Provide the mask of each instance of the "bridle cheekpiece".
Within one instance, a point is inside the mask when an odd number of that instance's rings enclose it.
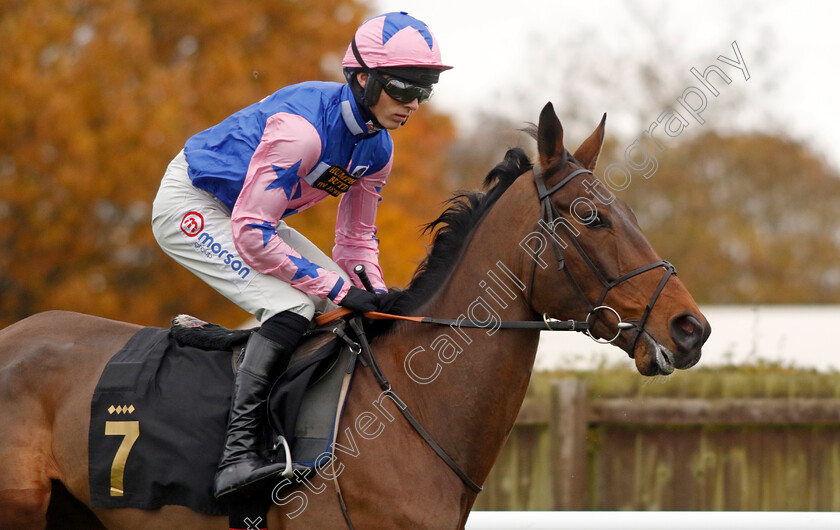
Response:
[[[541,208],[541,227],[554,230],[557,225],[561,226],[582,259],[604,288],[597,300],[593,303],[589,299],[577,280],[566,265],[562,247],[553,234],[549,234],[555,256],[558,263],[558,270],[564,270],[568,280],[585,304],[588,311],[585,321],[590,324],[585,332],[594,340],[601,343],[611,343],[618,339],[623,331],[634,328],[638,331],[629,353],[633,358],[636,345],[641,335],[646,332],[645,326],[655,304],[671,276],[676,275],[676,269],[669,261],[662,260],[640,267],[611,280],[607,278],[587,253],[569,227],[568,222],[557,210],[551,200],[552,195],[580,175],[593,174],[589,169],[577,169],[549,188],[546,187],[546,176],[537,164],[532,168]],[[664,268],[665,272],[639,320],[625,322],[614,308],[603,304],[609,291],[620,284],[634,277],[660,267]],[[610,339],[599,339],[592,335],[592,327],[599,311],[612,312],[618,320],[616,334]],[[536,272],[537,261],[534,259],[529,294],[533,295],[533,283]]]

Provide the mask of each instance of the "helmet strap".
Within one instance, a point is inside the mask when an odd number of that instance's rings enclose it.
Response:
[[[371,70],[365,63],[362,58],[357,46],[355,39],[355,34],[351,42],[351,48],[355,58],[361,67],[365,70]]]
[[[367,120],[368,129],[372,132],[384,129],[378,121],[370,108],[379,98],[375,91],[377,84],[369,74],[368,79],[361,93],[361,97],[358,103],[363,115],[363,118]],[[354,34],[351,44],[351,48],[355,58],[366,74],[372,70],[365,64],[357,47]]]

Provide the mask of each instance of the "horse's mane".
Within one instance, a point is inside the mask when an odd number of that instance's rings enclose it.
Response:
[[[434,232],[432,247],[416,271],[408,287],[404,290],[393,290],[383,297],[383,311],[403,315],[411,314],[429,300],[445,282],[460,257],[475,227],[501,196],[519,176],[533,167],[529,159],[522,148],[512,148],[507,151],[503,161],[496,165],[487,175],[483,184],[486,190],[460,191],[447,201],[448,205],[445,211],[435,220],[425,226],[423,233]]]
[[[429,300],[446,281],[461,255],[475,228],[499,198],[519,176],[532,168],[529,158],[521,148],[513,148],[508,150],[503,161],[496,165],[484,179],[485,192],[477,190],[457,192],[448,202],[448,207],[439,217],[424,227],[424,233],[434,232],[432,247],[428,254],[416,271],[407,289],[393,289],[382,298],[382,312],[401,315],[411,314]],[[172,320],[171,332],[178,342],[204,349],[230,349],[246,341],[252,330],[232,330],[196,319],[187,315],[181,315]],[[394,322],[390,320],[367,321],[366,327],[371,338],[388,330]]]

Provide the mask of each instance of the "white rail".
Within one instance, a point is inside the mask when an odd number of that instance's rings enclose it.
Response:
[[[466,526],[467,530],[661,530],[726,530],[730,529],[793,530],[797,529],[818,530],[840,530],[840,512],[726,512],[672,511],[650,512],[616,511],[604,512],[590,511],[475,511],[470,514]]]

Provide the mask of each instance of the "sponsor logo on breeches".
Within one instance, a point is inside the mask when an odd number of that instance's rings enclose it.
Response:
[[[236,252],[224,244],[217,241],[218,235],[214,236],[209,232],[213,229],[206,224],[203,216],[194,210],[183,215],[179,223],[180,230],[192,243],[194,249],[208,261],[230,269],[235,275],[242,279],[247,279],[251,271],[241,260]]]
[[[213,259],[214,255],[218,260],[227,265],[243,279],[247,277],[250,272],[249,268],[245,267],[241,261],[237,259],[237,255],[231,252],[215,241],[213,237],[205,232],[203,232],[198,237],[194,245],[197,251],[204,254],[209,259]]]

